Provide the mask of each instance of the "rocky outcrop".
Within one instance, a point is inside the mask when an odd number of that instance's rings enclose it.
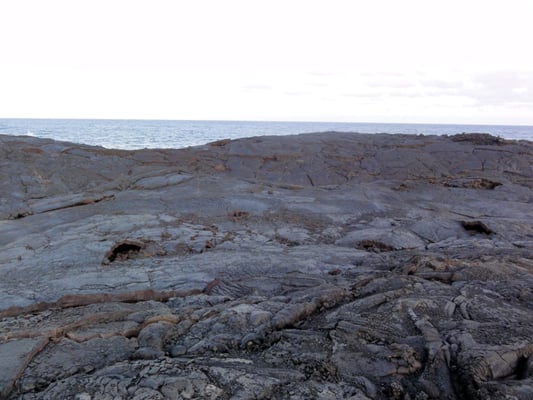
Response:
[[[310,399],[529,399],[533,397],[533,208],[533,143],[502,140],[488,135],[460,135],[452,137],[325,133],[294,136],[227,140],[189,149],[120,151],[26,137],[0,136],[0,398],[15,399],[183,399]]]

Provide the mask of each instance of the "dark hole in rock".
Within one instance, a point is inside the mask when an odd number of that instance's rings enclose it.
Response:
[[[9,219],[15,219],[13,220],[25,218],[26,217],[33,214],[32,213],[31,211],[21,211],[23,212],[19,212],[14,215],[11,215]]]
[[[207,240],[205,244],[204,249],[207,250],[214,249],[216,246],[214,242],[215,241],[209,240]]]
[[[516,378],[520,380],[527,379],[532,373],[533,365],[533,361],[528,358],[530,357],[522,356],[517,360],[516,368],[515,366],[515,372]]]
[[[400,191],[405,191],[409,189],[407,185],[403,183],[401,183],[401,184],[397,186],[392,188],[393,190]]]
[[[396,250],[393,247],[382,242],[377,241],[373,240],[364,240],[360,242],[359,242],[357,247],[364,250],[368,251],[377,252],[388,252]]]
[[[461,223],[464,229],[467,231],[474,233],[479,233],[489,235],[495,233],[483,223],[480,221],[462,221]]]
[[[453,180],[445,183],[444,186],[448,187],[452,187],[474,189],[494,190],[497,187],[503,185],[499,182],[493,181],[485,178],[479,179],[457,180]]]
[[[475,180],[470,183],[467,187],[471,188],[492,190],[497,187],[502,185],[501,183],[483,178],[481,179]]]
[[[294,247],[300,245],[300,243],[296,241],[277,235],[276,234],[275,239],[279,244],[289,247]]]
[[[250,215],[250,213],[246,211],[239,210],[235,210],[230,213],[229,212],[229,217],[235,221],[235,220],[244,219],[248,218]]]
[[[139,254],[139,253],[144,247],[144,243],[139,241],[131,240],[126,240],[119,242],[112,247],[110,251],[107,252],[105,256],[104,263],[111,263],[117,261],[125,260]]]

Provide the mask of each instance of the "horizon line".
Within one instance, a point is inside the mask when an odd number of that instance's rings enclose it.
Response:
[[[471,123],[458,123],[426,122],[388,122],[366,121],[360,121],[308,120],[282,120],[240,119],[179,119],[157,118],[85,118],[75,117],[77,118],[67,117],[60,118],[52,117],[0,117],[0,120],[55,120],[78,121],[143,121],[188,122],[251,122],[290,123],[313,123],[336,124],[365,124],[388,125],[447,125],[452,126],[456,125],[463,126],[504,126],[533,127],[533,122],[531,125],[522,123]]]

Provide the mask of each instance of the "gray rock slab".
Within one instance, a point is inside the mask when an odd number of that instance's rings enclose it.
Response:
[[[533,143],[502,140],[481,134],[444,137],[330,132],[233,140],[191,148],[121,151],[34,138],[0,135],[0,359],[0,381],[4,397],[12,399],[76,398],[81,399],[130,398],[264,398],[441,399],[529,398],[532,388],[533,232]]]
[[[3,397],[7,396],[11,390],[11,386],[16,382],[17,376],[21,371],[17,367],[25,363],[25,360],[30,354],[42,339],[38,338],[26,338],[28,339],[14,340],[0,343],[0,395]]]

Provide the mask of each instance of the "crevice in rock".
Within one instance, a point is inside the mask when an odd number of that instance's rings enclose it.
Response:
[[[475,220],[473,221],[462,221],[461,223],[464,229],[469,232],[474,233],[478,233],[483,234],[490,235],[494,233],[491,229],[487,227],[484,223],[480,221]]]
[[[94,204],[104,201],[113,200],[115,196],[113,195],[105,195],[105,196],[93,198],[85,198],[73,203],[68,203],[68,202],[58,206],[50,208],[46,208],[41,210],[31,211],[33,210],[26,210],[18,212],[9,216],[8,219],[14,219],[12,220],[20,219],[24,218],[30,215],[37,214],[41,214],[49,212],[61,210],[70,208],[83,206],[87,205]],[[36,199],[43,199],[41,197]]]
[[[308,174],[306,174],[307,177],[311,185],[312,186],[314,187],[315,185],[310,175]]]
[[[493,190],[497,187],[502,185],[502,183],[494,181],[484,178],[480,178],[480,179],[458,180],[449,181],[444,184],[445,187],[463,188],[474,189],[478,189]]]
[[[116,197],[113,195],[107,195],[97,198],[95,198],[85,199],[64,208],[74,207],[92,204],[95,204],[104,201],[112,200]]]
[[[203,293],[203,289],[195,289],[179,291],[178,290],[160,291],[155,291],[150,289],[126,292],[112,293],[75,294],[65,295],[55,302],[42,302],[36,303],[26,306],[14,306],[0,311],[0,318],[11,317],[57,308],[63,309],[110,302],[134,303],[146,301],[154,301],[165,302],[172,298],[179,297],[184,297],[196,295]]]
[[[112,200],[116,197],[113,195],[103,195],[105,196],[94,198],[86,198],[74,203],[68,204],[63,205],[58,207],[48,209],[38,212],[40,214],[47,212],[55,211],[76,207],[94,204],[104,201]]]

